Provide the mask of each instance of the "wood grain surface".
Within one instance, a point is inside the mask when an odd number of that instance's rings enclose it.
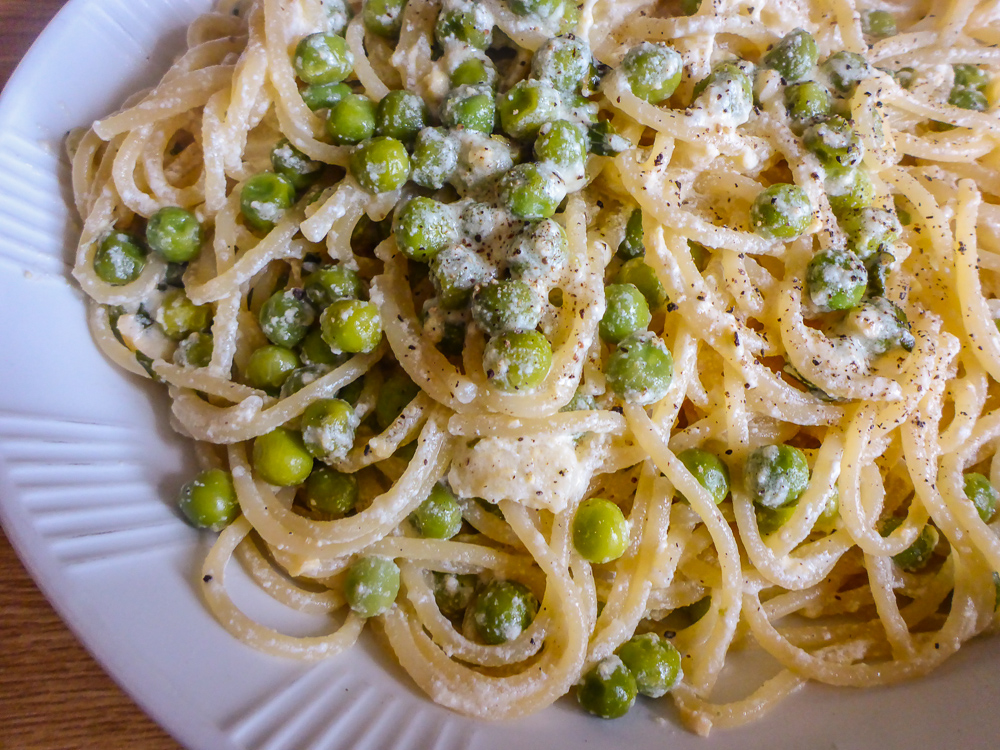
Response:
[[[125,748],[132,750],[176,750],[179,745],[151,721],[103,671],[57,616],[23,568],[6,537],[0,531],[0,750],[75,750]],[[65,4],[65,0],[0,0],[0,87],[4,86],[22,56],[53,15]]]

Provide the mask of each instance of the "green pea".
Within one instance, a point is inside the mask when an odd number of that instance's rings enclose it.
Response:
[[[314,111],[332,108],[345,97],[353,93],[347,84],[340,82],[338,83],[308,85],[300,91],[303,100],[310,110]]]
[[[315,365],[327,367],[343,364],[348,359],[347,355],[340,353],[334,353],[322,338],[321,328],[313,326],[299,345],[299,356],[304,365]]]
[[[411,159],[412,167],[412,180],[420,186],[435,190],[444,186],[454,173],[458,165],[459,147],[458,140],[450,135],[445,128],[425,128],[419,132],[415,141]]]
[[[264,335],[273,343],[291,349],[302,340],[315,320],[315,312],[304,290],[299,288],[275,292],[262,306],[259,313],[259,322]]]
[[[435,27],[435,36],[439,44],[445,46],[450,42],[460,42],[482,51],[489,47],[492,39],[493,19],[489,10],[481,4],[471,2],[463,5],[455,5],[440,11]]]
[[[913,67],[905,67],[895,71],[890,72],[902,88],[909,90],[911,88],[918,78],[917,73]]]
[[[318,400],[310,404],[302,414],[301,427],[303,441],[307,450],[315,457],[328,461],[345,458],[354,444],[355,432],[359,420],[350,404],[340,399],[333,398]]]
[[[428,124],[429,113],[423,100],[418,94],[401,90],[389,91],[379,102],[376,111],[376,124],[375,133],[380,136],[387,136],[403,142],[412,142],[419,131]]]
[[[852,92],[859,82],[866,79],[872,75],[872,70],[865,58],[855,52],[839,51],[830,56],[821,66],[823,71],[828,78],[834,90],[842,94],[848,94]]]
[[[269,232],[281,218],[285,211],[294,204],[296,193],[295,187],[286,177],[268,172],[264,172],[256,175],[247,180],[242,187],[240,196],[241,212],[245,221],[251,228],[264,232]]]
[[[95,254],[93,264],[95,272],[100,279],[106,283],[116,286],[124,285],[133,281],[139,276],[145,265],[147,252],[140,246],[137,239],[123,232],[113,231],[101,241]]]
[[[367,30],[379,36],[390,38],[398,36],[402,22],[402,14],[406,4],[406,0],[365,0],[362,12],[362,20]]]
[[[715,455],[700,448],[691,448],[683,451],[677,456],[687,469],[709,493],[717,506],[728,496],[730,489],[730,477],[728,467]]]
[[[300,433],[283,427],[279,427],[256,438],[253,445],[252,462],[254,470],[268,483],[279,486],[294,486],[300,484],[306,480],[313,468],[313,458],[305,447]]]
[[[488,282],[495,277],[496,271],[477,253],[459,245],[453,245],[446,248],[433,257],[430,264],[431,279],[441,305],[444,309],[455,310],[465,307],[469,301],[475,287]]]
[[[580,556],[592,563],[601,564],[616,560],[624,554],[629,544],[629,525],[619,507],[609,500],[598,498],[590,498],[581,503],[574,516],[572,528],[574,548]]]
[[[171,263],[185,263],[194,259],[199,255],[204,239],[204,233],[201,224],[193,213],[180,207],[171,206],[159,209],[149,218],[146,229],[146,241],[149,248]]]
[[[493,88],[496,84],[497,76],[496,68],[489,58],[471,55],[455,67],[450,76],[449,81],[452,88],[457,88],[464,85],[474,86],[483,85]]]
[[[542,302],[537,293],[527,284],[522,281],[512,279],[492,282],[478,288],[473,294],[471,310],[473,318],[480,327],[489,334],[494,335],[509,331],[522,331],[535,329],[541,320]]]
[[[966,496],[973,504],[984,523],[989,523],[995,514],[1000,494],[997,490],[984,475],[974,472],[969,472],[964,475],[964,492]]]
[[[866,259],[879,251],[889,250],[902,233],[901,223],[892,211],[873,207],[864,207],[846,211],[840,216],[840,226],[847,236],[849,248],[862,259]]]
[[[892,557],[893,562],[902,569],[909,572],[914,572],[923,568],[928,564],[939,541],[939,532],[928,523],[921,531],[919,535],[912,545],[901,552]],[[887,537],[902,524],[904,518],[892,516],[885,519],[879,524],[879,531],[882,537]]]
[[[509,5],[511,9],[516,15],[523,16],[533,15],[543,18],[548,18],[554,15],[560,8],[563,4],[563,0],[509,0]]]
[[[161,305],[156,314],[156,320],[163,332],[171,339],[179,341],[187,337],[190,333],[206,330],[211,324],[213,311],[210,305],[195,305],[181,289],[171,289],[165,294]]]
[[[248,384],[275,396],[291,373],[301,365],[298,355],[290,349],[281,346],[267,345],[254,350],[247,361],[244,376]]]
[[[515,217],[526,220],[535,220],[547,218],[553,215],[566,194],[565,182],[551,169],[535,163],[517,164],[502,177],[500,188],[502,201]]]
[[[699,100],[709,113],[718,116],[725,116],[731,121],[746,122],[753,107],[753,83],[741,66],[742,62],[729,62],[718,64],[708,76],[696,83],[693,93],[693,103]]]
[[[859,165],[864,155],[864,146],[859,136],[846,120],[838,116],[833,116],[827,120],[810,126],[803,134],[803,141],[807,148],[815,154],[823,164],[829,166],[851,167]]]
[[[589,713],[605,719],[613,719],[623,717],[634,704],[638,690],[635,677],[618,656],[611,656],[605,658],[585,673],[577,687],[577,699],[582,708]]]
[[[894,16],[890,12],[882,10],[863,10],[861,13],[861,22],[862,30],[865,35],[878,39],[888,38],[897,35],[897,28]]]
[[[948,103],[956,107],[968,110],[983,112],[988,108],[988,101],[985,95],[982,91],[972,88],[953,87],[948,98]]]
[[[309,274],[304,281],[304,286],[307,297],[317,308],[322,308],[339,299],[356,299],[360,297],[363,289],[361,280],[358,272],[339,263],[331,265],[324,265]]]
[[[866,293],[870,296],[880,296],[885,295],[887,279],[893,268],[896,259],[892,254],[882,251],[877,251],[864,262],[867,274],[867,288]]]
[[[377,398],[375,409],[376,420],[380,429],[385,430],[397,419],[404,410],[420,392],[420,387],[415,384],[404,371],[396,371],[388,377],[382,385]]]
[[[802,234],[810,225],[813,217],[811,204],[807,195],[803,189],[793,184],[778,183],[763,190],[755,199],[750,211],[751,228],[759,235],[768,239],[792,239]]]
[[[701,7],[702,0],[681,0],[681,9],[684,16],[693,16]]]
[[[795,511],[798,501],[796,500],[789,504],[775,508],[770,508],[754,504],[754,512],[759,532],[763,537],[774,533],[790,520]]]
[[[462,85],[449,92],[444,99],[441,108],[441,122],[449,127],[475,131],[487,134],[492,133],[495,126],[496,106],[492,89],[485,85]]]
[[[636,287],[646,299],[650,310],[655,311],[664,305],[668,299],[665,289],[653,270],[641,256],[624,262],[615,277],[615,284],[630,284]]]
[[[361,558],[354,562],[348,570],[345,580],[345,596],[348,604],[355,613],[364,618],[369,618],[383,614],[392,608],[400,587],[400,572],[398,566],[391,559],[373,556]]]
[[[344,517],[356,507],[359,497],[358,479],[352,474],[345,474],[325,466],[317,466],[306,480],[301,490],[301,495],[306,507],[326,521]]]
[[[330,372],[330,367],[327,365],[307,365],[298,368],[289,373],[281,387],[279,394],[279,398],[286,398],[298,392],[308,385],[314,382]]]
[[[405,183],[409,174],[409,159],[405,148],[400,141],[390,137],[376,137],[361,144],[352,153],[350,159],[350,169],[352,174],[362,187],[373,194],[394,191]]]
[[[568,239],[562,225],[551,219],[544,220],[527,226],[513,243],[508,259],[508,268],[514,278],[526,281],[538,281],[552,273],[557,272],[565,266],[568,261]]]
[[[436,602],[441,613],[451,619],[458,619],[463,615],[474,597],[478,583],[478,577],[473,574],[458,574],[433,571],[433,590]]]
[[[806,274],[808,296],[819,311],[827,312],[853,308],[860,302],[867,286],[867,271],[861,259],[850,251],[830,249],[816,254],[810,262]]]
[[[761,446],[753,451],[746,460],[745,477],[746,488],[755,504],[772,509],[791,504],[798,500],[807,487],[809,480],[809,469],[805,454],[799,449],[792,446],[782,444]]]
[[[976,65],[966,64],[957,64],[952,66],[954,74],[954,87],[963,88],[973,88],[984,92],[990,81],[990,76],[988,72]]]
[[[352,93],[344,95],[341,99],[330,108],[326,122],[326,131],[332,142],[338,145],[355,145],[371,137],[375,133],[376,123],[376,106],[368,97]]]
[[[625,261],[645,255],[644,238],[641,209],[637,208],[632,211],[626,224],[625,235],[618,247],[617,255]]]
[[[867,169],[863,167],[853,168],[828,167],[825,174],[824,187],[834,213],[838,216],[849,210],[855,210],[870,205],[874,199],[876,194],[874,185],[871,180]]]
[[[632,144],[628,139],[618,134],[613,125],[608,121],[599,121],[591,126],[588,131],[589,150],[599,156],[614,156],[631,148]]]
[[[605,374],[609,388],[618,396],[626,401],[643,405],[653,403],[662,399],[668,391],[673,371],[673,359],[662,340],[651,332],[638,332],[619,343],[617,348],[609,357],[605,366]]]
[[[282,139],[271,152],[271,162],[275,172],[289,180],[296,190],[304,190],[315,182],[323,168],[323,163],[311,159],[292,145],[287,139]]]
[[[818,48],[814,39],[810,33],[798,27],[782,38],[762,59],[762,66],[776,71],[786,82],[795,82],[809,77],[818,60]]]
[[[353,15],[353,11],[344,0],[320,0],[320,5],[326,16],[327,27],[327,31],[336,34],[343,34],[350,19]]]
[[[682,58],[677,51],[663,43],[643,42],[629,49],[622,62],[621,69],[634,95],[653,104],[658,104],[671,96],[680,82],[683,68]]]
[[[448,487],[441,483],[436,483],[429,495],[410,516],[410,521],[417,533],[424,538],[441,539],[449,539],[453,537],[462,529],[462,511],[457,499]]]
[[[458,238],[458,229],[453,210],[447,206],[431,198],[417,196],[409,201],[402,209],[396,212],[393,225],[397,245],[401,252],[409,258],[421,262],[428,262],[442,250],[448,246]]]
[[[294,67],[299,78],[307,84],[324,84],[341,82],[353,71],[354,57],[343,37],[327,33],[314,33],[302,39],[297,45],[293,59]]]
[[[519,82],[500,97],[497,106],[502,129],[513,138],[528,140],[535,137],[540,127],[545,123],[554,120],[558,115],[560,103],[560,93],[548,83],[536,80],[525,80]]]
[[[683,676],[680,654],[671,642],[653,632],[634,636],[619,648],[617,654],[627,669],[634,675],[639,693],[654,698],[661,697],[678,685]]]
[[[209,469],[198,474],[196,478],[184,485],[181,490],[178,502],[179,508],[184,516],[191,525],[213,531],[220,531],[231,523],[241,513],[231,476],[228,472],[218,469]]]
[[[596,401],[593,396],[583,393],[578,390],[567,404],[560,408],[559,412],[569,412],[591,410],[596,410],[598,407]]]
[[[484,368],[491,384],[503,391],[511,392],[533,389],[543,382],[551,367],[552,355],[551,345],[542,334],[534,330],[526,331],[507,331],[492,337],[487,344],[484,353]]]
[[[601,339],[608,343],[617,344],[635,332],[645,330],[650,323],[651,317],[648,304],[644,296],[634,285],[630,284],[612,284],[605,288],[606,309],[599,326],[599,332]]]
[[[471,606],[471,622],[473,629],[481,641],[490,645],[499,645],[515,639],[532,623],[538,611],[538,602],[533,593],[522,584],[510,581],[493,580],[478,593]]]
[[[831,115],[833,100],[829,90],[821,84],[814,81],[808,81],[802,83],[792,84],[785,89],[785,105],[792,123],[792,129],[798,132],[802,130],[825,120]]]
[[[183,367],[206,367],[210,363],[213,351],[213,338],[210,333],[194,332],[189,335],[180,342],[173,356],[174,363]]]
[[[381,343],[382,333],[381,321],[375,304],[357,300],[339,300],[330,304],[321,314],[320,321],[323,339],[334,353],[367,353],[372,351]]]
[[[540,161],[548,161],[564,168],[577,168],[582,170],[587,154],[587,142],[583,133],[579,127],[565,120],[558,120],[541,126],[534,147],[535,157]]]
[[[535,51],[532,61],[531,75],[536,79],[550,83],[557,90],[565,92],[575,92],[579,90],[590,70],[592,58],[589,46],[584,41],[574,38],[557,37],[548,40]]]

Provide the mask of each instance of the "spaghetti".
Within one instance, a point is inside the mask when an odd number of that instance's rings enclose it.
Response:
[[[489,719],[535,713],[575,688],[583,708],[607,718],[625,713],[638,694],[673,697],[686,724],[699,734],[752,721],[810,680],[861,687],[923,676],[996,622],[1000,553],[997,531],[1000,352],[1000,194],[996,3],[885,3],[859,10],[851,0],[688,3],[542,0],[368,0],[364,8],[334,0],[225,0],[189,27],[186,50],[156,86],[70,139],[75,203],[84,223],[73,274],[90,299],[90,326],[98,346],[122,368],[166,385],[176,430],[198,442],[205,471],[182,491],[180,508],[194,524],[222,531],[203,567],[203,596],[220,623],[239,639],[270,653],[315,660],[351,648],[368,622],[378,626],[402,667],[437,703]],[[251,620],[227,596],[225,571],[233,556],[277,602],[307,612],[330,612],[340,624],[326,637],[290,637]],[[766,650],[784,669],[744,699],[721,705],[711,699],[728,653],[748,647]]]

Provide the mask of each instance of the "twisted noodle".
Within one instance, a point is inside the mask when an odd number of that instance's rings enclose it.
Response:
[[[167,384],[176,429],[202,444],[206,465],[223,465],[231,474],[241,513],[220,535],[203,566],[203,592],[210,610],[234,636],[270,653],[313,659],[334,655],[355,643],[366,621],[349,608],[344,582],[358,557],[396,559],[403,593],[378,618],[398,663],[431,698],[462,713],[491,719],[524,716],[552,703],[637,633],[666,634],[683,655],[683,679],[671,692],[683,720],[698,734],[753,721],[810,680],[853,686],[885,684],[925,674],[995,623],[1000,551],[997,529],[966,497],[963,481],[972,470],[1000,483],[1000,331],[1000,175],[996,167],[1000,133],[995,104],[979,112],[948,103],[955,63],[1000,73],[1000,27],[987,2],[940,0],[921,18],[914,8],[898,9],[899,34],[872,40],[853,0],[703,2],[692,16],[674,15],[675,3],[587,1],[550,19],[517,15],[504,0],[474,3],[492,19],[501,92],[528,74],[533,53],[555,34],[571,29],[610,70],[589,100],[631,145],[616,156],[590,155],[583,179],[554,217],[567,236],[567,262],[551,271],[539,324],[552,347],[551,365],[539,384],[504,392],[483,362],[487,336],[472,324],[457,355],[429,333],[435,309],[423,268],[407,258],[400,238],[386,230],[362,250],[364,236],[419,191],[413,183],[373,196],[349,167],[351,147],[330,144],[322,114],[310,110],[297,79],[293,50],[302,36],[327,29],[328,2],[317,0],[231,0],[191,24],[187,50],[156,86],[69,140],[75,205],[84,222],[72,275],[92,299],[87,318],[96,343],[118,366]],[[755,110],[736,124],[692,101],[695,83],[734,55],[754,62],[800,22],[816,35],[821,58],[845,49],[878,64],[839,105],[860,138],[876,204],[907,216],[881,293],[908,316],[914,346],[862,357],[833,317],[818,314],[807,278],[816,249],[840,252],[852,241],[829,194],[829,177],[789,117],[778,72],[758,69]],[[387,334],[376,348],[316,369],[297,391],[266,392],[247,383],[248,362],[270,334],[258,320],[273,293],[298,287],[320,261],[356,270]],[[645,261],[670,303],[653,313],[650,328],[673,355],[673,375],[661,398],[646,405],[615,392],[604,368],[610,349],[598,333],[607,307],[605,288],[623,261],[614,257],[633,209],[641,209]],[[358,479],[359,506],[345,517],[318,516],[289,490],[266,483],[251,456],[253,440],[298,420],[314,403],[346,394],[356,382],[353,415],[360,424],[353,447],[325,463]],[[438,17],[455,3],[408,0],[395,44],[372,32],[356,6],[341,29],[353,58],[352,89],[378,103],[399,87],[419,94],[437,113],[464,47],[440,49]],[[112,230],[141,234],[148,218],[165,206],[188,207],[202,223],[207,241],[177,282],[173,268],[151,253],[139,275],[116,287],[94,269],[98,248]],[[518,581],[541,603],[533,620],[503,644],[489,645],[438,607],[440,574]],[[271,168],[270,149],[282,138],[323,168],[318,181],[264,233],[244,222],[241,190],[254,175]],[[777,528],[767,528],[743,466],[758,447],[783,442],[803,449],[812,473],[808,486]],[[228,597],[225,572],[233,557],[280,604],[308,613],[343,613],[331,635],[293,638],[256,622]],[[666,42],[682,54],[685,71],[676,95],[658,106],[637,95],[622,63],[628,49],[641,42]],[[621,509],[628,528],[624,554],[609,563],[588,563],[574,544],[573,519],[583,500],[606,497]],[[754,231],[748,214],[761,189],[779,181],[799,184],[814,210],[802,236],[786,242]],[[187,362],[161,330],[164,300],[179,283],[190,302],[211,309],[212,354],[204,367]],[[721,704],[711,698],[732,646],[747,644],[766,650],[784,669],[740,700]],[[450,539],[421,538],[410,517],[440,482],[461,494],[462,530]],[[731,472],[732,494],[719,504],[682,459],[694,447],[718,454]],[[900,561],[929,530],[939,533],[927,567],[910,569]],[[398,396],[402,368],[418,393],[386,419],[383,395]],[[894,72],[906,65],[920,76],[908,89]],[[565,408],[577,394],[591,398],[594,408]],[[475,206],[499,200],[493,183]]]

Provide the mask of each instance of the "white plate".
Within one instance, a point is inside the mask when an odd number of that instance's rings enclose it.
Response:
[[[612,723],[588,718],[568,698],[527,721],[493,724],[469,721],[434,705],[415,691],[405,674],[368,639],[346,655],[314,665],[262,655],[232,639],[208,615],[193,585],[208,539],[187,527],[170,508],[170,500],[188,474],[185,446],[168,428],[166,401],[156,387],[113,369],[92,345],[85,323],[83,297],[66,273],[78,225],[69,208],[68,166],[60,144],[66,132],[114,109],[127,94],[154,81],[181,47],[185,25],[209,6],[208,0],[72,0],[44,32],[10,81],[0,101],[0,384],[0,518],[15,547],[54,606],[109,672],[175,737],[190,748],[326,748],[419,749],[602,748],[814,748],[995,747],[1000,731],[1000,696],[994,675],[1000,660],[1000,639],[975,642],[928,679],[891,688],[861,691],[810,686],[757,724],[702,740],[682,730],[669,702],[643,703],[626,718]],[[282,608],[246,586],[239,600],[272,623],[307,628]]]

